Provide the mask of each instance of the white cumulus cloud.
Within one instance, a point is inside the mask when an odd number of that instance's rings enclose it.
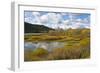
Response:
[[[32,12],[33,17],[34,16],[38,16],[39,18],[40,14],[39,12]]]
[[[48,16],[46,15],[42,15],[40,18],[41,23],[47,23],[48,21]]]
[[[75,29],[76,28],[83,28],[81,27],[89,28],[90,26],[90,20],[89,22],[90,17],[89,16],[85,18],[79,18],[78,16],[82,15],[79,13],[80,14],[76,13],[61,13],[57,12],[59,13],[55,12],[48,12],[42,13],[44,12],[40,13],[42,12],[33,12],[26,14],[30,17],[26,17],[24,18],[26,23],[27,22],[34,24],[43,25],[53,28],[56,28],[54,29],[59,28],[66,29],[71,28]],[[29,15],[30,14],[32,15]]]
[[[54,24],[60,23],[59,22],[61,18],[60,14],[52,13],[48,13],[47,16],[48,14],[49,23]]]

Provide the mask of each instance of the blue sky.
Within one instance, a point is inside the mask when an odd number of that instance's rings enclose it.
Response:
[[[63,12],[52,12],[38,11],[24,11],[24,20],[25,22],[32,23],[34,25],[35,24],[40,25],[44,25],[48,27],[55,28],[53,29],[61,28],[63,29],[74,28],[72,29],[77,28],[84,28],[82,27],[86,28],[90,28],[90,14],[86,13],[77,13]]]

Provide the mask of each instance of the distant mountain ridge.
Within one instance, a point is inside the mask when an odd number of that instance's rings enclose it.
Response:
[[[53,29],[43,25],[32,24],[30,23],[24,22],[24,33],[43,33],[51,31],[49,30],[55,30]]]

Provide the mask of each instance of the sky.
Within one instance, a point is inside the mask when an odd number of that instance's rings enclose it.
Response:
[[[35,24],[40,25],[44,25],[51,28],[58,29],[56,28],[66,29],[70,28],[74,29],[79,28],[90,28],[90,14],[86,13],[78,13],[64,12],[52,12],[38,11],[24,11],[24,22],[26,22],[30,23],[34,25]]]

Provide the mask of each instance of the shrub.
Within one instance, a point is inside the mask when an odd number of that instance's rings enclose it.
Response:
[[[90,39],[89,38],[85,38],[81,40],[80,43],[81,47],[88,48],[90,48]]]
[[[29,51],[24,51],[24,61],[32,61],[33,55],[33,51],[31,50]]]
[[[81,53],[81,58],[90,58],[90,49],[88,48],[83,48],[82,52]]]
[[[32,51],[33,50],[29,51],[25,51],[24,56],[24,60],[27,61],[37,61],[45,59],[46,55],[47,57],[48,51],[42,48],[38,48],[36,49]]]
[[[40,48],[38,48],[34,50],[33,53],[34,56],[44,56],[48,54],[48,51],[46,49]]]
[[[55,60],[62,59],[75,59],[80,58],[81,54],[81,51],[82,50],[78,49],[70,48],[72,49],[68,48],[57,48],[56,50],[55,48],[51,54],[49,54],[48,59],[52,59],[50,60],[57,59]]]

